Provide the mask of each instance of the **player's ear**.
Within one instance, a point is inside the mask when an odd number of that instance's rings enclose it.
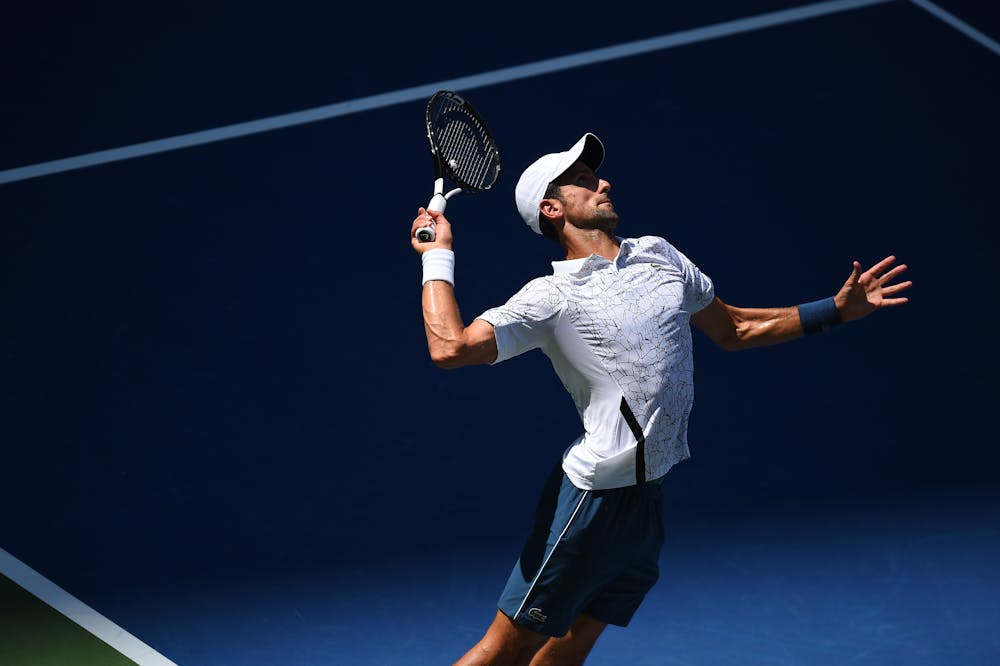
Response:
[[[563,212],[562,203],[557,199],[551,198],[553,199],[544,199],[540,202],[539,207],[540,213],[548,219],[555,219],[561,217]]]

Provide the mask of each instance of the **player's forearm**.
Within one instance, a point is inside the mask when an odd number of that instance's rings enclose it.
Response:
[[[462,320],[452,285],[441,281],[432,281],[425,284],[423,291],[423,308],[425,328],[430,356],[437,366],[447,369],[457,368],[468,365],[491,364],[496,360],[498,352],[493,326],[487,322],[479,319],[473,321],[469,326],[465,326]]]
[[[834,297],[788,307],[770,308],[739,308],[727,305],[726,309],[734,328],[733,342],[727,347],[733,349],[743,349],[777,344],[826,330],[843,322],[842,312],[843,304]]]
[[[726,347],[732,350],[738,350],[779,344],[804,336],[797,307],[755,308],[742,308],[727,306],[734,329],[730,344]]]
[[[435,363],[443,363],[454,357],[461,346],[464,335],[464,326],[452,285],[445,281],[434,280],[428,282],[423,286],[422,303],[424,322],[430,356]]]

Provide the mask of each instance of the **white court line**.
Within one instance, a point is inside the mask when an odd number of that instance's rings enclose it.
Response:
[[[0,547],[0,572],[26,590],[140,666],[178,666],[160,654],[126,631],[101,615],[14,557]]]
[[[792,8],[627,43],[495,70],[479,74],[450,79],[300,111],[201,131],[53,160],[0,171],[0,185],[37,177],[270,131],[423,99],[442,89],[469,90],[656,51],[791,23],[893,1],[889,0],[832,0]]]
[[[1000,43],[974,28],[969,24],[942,9],[933,3],[926,0],[910,0],[910,2],[923,9],[993,52],[1000,56]]]

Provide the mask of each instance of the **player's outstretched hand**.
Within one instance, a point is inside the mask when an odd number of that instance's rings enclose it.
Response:
[[[912,281],[907,281],[890,284],[908,269],[905,264],[893,265],[896,261],[896,256],[889,256],[862,273],[861,265],[858,261],[854,261],[852,273],[835,297],[835,301],[842,320],[846,322],[861,318],[880,308],[898,306],[908,303],[908,298],[898,296],[912,285]]]
[[[443,213],[420,207],[411,227],[411,245],[420,255],[431,249],[452,249],[452,233],[450,224]],[[435,240],[430,242],[421,242],[416,237],[416,230],[433,224],[435,228]]]

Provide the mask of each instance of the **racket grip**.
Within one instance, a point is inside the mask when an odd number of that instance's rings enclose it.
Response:
[[[447,196],[436,192],[426,207],[427,210],[431,210],[443,213],[447,205]],[[435,240],[436,236],[433,223],[426,227],[419,228],[415,234],[419,242],[431,242]]]
[[[415,233],[417,240],[421,242],[431,242],[435,240],[436,236],[434,226],[420,227]]]

